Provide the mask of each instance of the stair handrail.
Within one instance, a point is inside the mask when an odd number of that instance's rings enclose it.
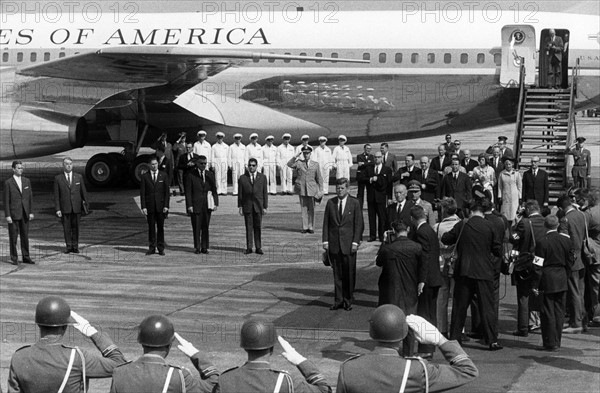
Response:
[[[577,88],[580,64],[580,59],[577,57],[575,66],[572,69],[572,79],[570,89],[569,109],[566,142],[566,148],[569,148],[577,138],[577,134],[575,114],[575,98],[577,94]],[[566,189],[568,185],[568,177],[571,171],[572,163],[573,162],[568,160],[569,157],[565,157],[565,161],[563,181],[563,185]]]
[[[525,61],[524,57],[519,57],[520,68],[519,75],[519,98],[517,110],[517,115],[516,120],[514,141],[513,150],[516,160],[519,160],[521,152],[521,141],[524,118],[525,94],[525,78],[526,74]]]

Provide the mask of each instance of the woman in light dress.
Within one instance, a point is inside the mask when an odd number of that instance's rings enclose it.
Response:
[[[515,219],[517,210],[519,206],[522,195],[522,176],[520,172],[515,169],[515,160],[506,158],[504,162],[505,169],[499,174],[498,181],[498,194],[499,202],[501,205],[501,213],[511,222]]]

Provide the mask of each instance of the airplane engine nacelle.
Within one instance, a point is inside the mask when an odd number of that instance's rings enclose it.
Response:
[[[0,156],[2,160],[43,156],[57,153],[84,146],[87,136],[87,123],[83,118],[70,116],[43,108],[14,105],[3,105],[0,115]]]

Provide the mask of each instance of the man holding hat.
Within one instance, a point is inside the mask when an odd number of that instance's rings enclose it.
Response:
[[[287,166],[288,161],[295,156],[295,151],[294,147],[290,143],[291,136],[289,133],[285,133],[282,137],[283,143],[277,147],[277,164],[280,170],[280,177],[282,189],[282,195],[292,195],[293,188],[292,187],[292,178],[293,174],[292,169]]]
[[[330,171],[333,166],[332,153],[330,148],[325,145],[328,139],[324,136],[320,136],[319,139],[320,146],[316,147],[313,153],[315,160],[319,165],[321,172],[322,180],[323,178],[322,192],[324,195],[328,195],[329,185]]]
[[[287,166],[295,170],[296,176],[295,189],[299,195],[302,217],[302,224],[303,228],[301,233],[314,233],[314,209],[315,199],[319,200],[323,197],[321,191],[323,182],[318,164],[310,159],[312,151],[311,146],[305,145],[300,153],[293,157],[287,162]]]
[[[574,160],[572,171],[573,182],[575,187],[586,188],[590,188],[591,172],[591,154],[589,150],[584,148],[586,138],[582,137],[578,137],[575,144],[567,148],[566,153],[573,156]]]
[[[262,173],[263,161],[263,150],[261,145],[257,142],[258,138],[258,134],[253,132],[250,136],[250,143],[246,146],[245,163],[247,165],[248,161],[252,158],[256,159],[258,163],[257,171]],[[246,166],[246,171],[248,169]]]
[[[421,317],[414,315],[405,316],[404,312],[396,306],[388,304],[380,306],[373,312],[369,321],[370,327],[370,336],[378,345],[370,353],[353,357],[345,361],[340,367],[336,392],[341,393],[376,392],[432,392],[445,391],[465,384],[478,377],[478,370],[472,361],[456,341],[449,341],[431,324]],[[439,348],[449,365],[438,365],[419,358],[405,358],[399,355],[398,350],[399,344],[410,332],[420,343],[433,345]]]
[[[500,150],[500,158],[504,159],[508,158],[513,159],[514,155],[512,150],[506,146],[507,144],[507,139],[509,139],[505,136],[500,136],[499,135],[498,140],[495,144],[489,146],[487,150],[486,151],[487,154],[492,154],[494,149],[494,147],[498,147]]]
[[[164,392],[203,392],[210,393],[218,380],[219,373],[213,364],[191,344],[174,331],[174,326],[168,318],[162,315],[152,315],[144,319],[138,327],[138,342],[142,345],[143,355],[133,362],[122,365],[114,370],[110,393],[127,393],[152,392],[159,388]],[[195,368],[199,371],[201,379],[194,375],[186,368],[169,364],[165,359],[169,354],[175,337],[179,342],[178,348],[189,357]]]
[[[328,393],[332,391],[323,374],[321,374],[315,365],[297,352],[286,340],[278,336],[273,323],[258,319],[249,319],[242,325],[240,333],[240,345],[247,353],[247,362],[242,366],[232,368],[222,373],[213,393],[264,392],[277,392],[281,393],[290,392],[319,392]],[[276,341],[276,337],[284,350],[282,356],[298,368],[304,379],[293,380],[288,372],[271,368],[270,361]]]
[[[334,166],[336,169],[336,179],[345,178],[350,180],[350,169],[353,165],[352,156],[349,148],[345,146],[347,139],[345,135],[340,135],[338,138],[339,145],[334,148],[332,158],[334,162]]]
[[[302,135],[301,140],[301,144],[295,148],[295,155],[297,155],[302,152],[302,149],[307,146],[309,146],[308,143],[309,139],[310,139],[308,135],[304,134],[306,135]]]
[[[227,195],[227,176],[228,166],[229,146],[224,141],[225,134],[220,131],[216,133],[217,141],[212,147],[212,156],[211,160],[214,170],[217,189],[217,193],[220,195]]]
[[[212,149],[210,144],[205,139],[207,134],[205,130],[200,130],[197,134],[198,140],[194,143],[193,152],[196,156],[205,156],[209,160],[212,158]],[[212,164],[209,162],[207,168]]]
[[[413,201],[415,206],[420,206],[424,209],[426,216],[426,221],[429,225],[433,227],[436,222],[436,215],[434,214],[432,204],[426,201],[421,198],[422,191],[422,187],[421,183],[417,180],[412,180],[408,182],[408,195]]]
[[[234,143],[229,146],[228,164],[232,171],[233,195],[236,196],[238,195],[238,182],[239,178],[244,172],[244,168],[247,162],[245,161],[246,153],[246,146],[241,143],[242,134],[236,133],[234,136]]]
[[[27,392],[31,393],[54,392],[74,393],[87,392],[87,378],[107,378],[111,376],[115,367],[126,362],[125,358],[120,350],[105,333],[101,333],[86,320],[71,310],[69,305],[63,298],[56,296],[49,296],[40,300],[37,305],[35,315],[35,323],[39,326],[40,340],[36,343],[18,349],[12,357],[8,379],[8,392]],[[85,336],[90,338],[102,356],[88,350],[66,344],[64,338],[68,325],[72,325]]]
[[[266,177],[268,193],[272,195],[277,195],[277,181],[276,177],[277,171],[277,147],[273,146],[274,135],[270,135],[265,138],[266,142],[263,148],[263,158],[264,168],[263,172]]]

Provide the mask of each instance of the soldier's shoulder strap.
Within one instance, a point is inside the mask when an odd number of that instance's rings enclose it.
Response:
[[[28,345],[23,346],[19,348],[14,352],[17,352],[24,349],[29,348],[33,345],[30,344]]]
[[[427,365],[424,359],[420,357],[416,356],[414,357],[406,357],[407,362],[410,360],[414,360],[419,362],[422,365],[425,378],[425,393],[429,393],[429,382]]]
[[[293,382],[290,375],[287,371],[283,370],[271,369],[269,370],[278,373],[276,384],[274,388],[273,393],[279,393],[283,384],[283,381],[286,380],[289,387],[289,392],[293,393],[294,389]]]
[[[364,355],[362,354],[357,354],[345,360],[343,363],[346,363],[353,360],[358,358]]]
[[[235,366],[235,367],[230,368],[222,372],[221,375],[222,375],[226,373],[230,372],[239,368],[239,366]]]

